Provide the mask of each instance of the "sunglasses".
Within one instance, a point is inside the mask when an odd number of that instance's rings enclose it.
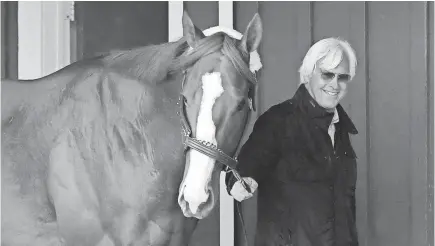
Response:
[[[348,74],[340,74],[327,71],[323,70],[320,70],[321,75],[322,79],[327,80],[331,80],[335,78],[337,75],[337,81],[342,82],[346,82],[350,81],[351,76]]]

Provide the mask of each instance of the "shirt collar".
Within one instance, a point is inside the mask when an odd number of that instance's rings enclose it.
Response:
[[[331,124],[334,124],[339,122],[339,116],[338,111],[335,107],[334,112],[334,113]]]
[[[357,134],[358,132],[356,128],[353,123],[344,110],[340,104],[338,104],[334,112],[329,112],[319,105],[315,100],[309,93],[305,86],[306,85],[301,84],[295,94],[293,99],[299,106],[303,113],[304,113],[314,120],[317,125],[326,130],[327,130],[330,124],[339,122],[343,129],[352,134]]]

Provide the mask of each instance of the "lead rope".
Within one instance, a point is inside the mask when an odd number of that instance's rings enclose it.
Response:
[[[246,228],[243,217],[241,211],[240,205],[241,203],[237,201],[236,200],[236,205],[238,212],[239,217],[242,225],[245,241],[245,245],[248,246],[248,241]]]

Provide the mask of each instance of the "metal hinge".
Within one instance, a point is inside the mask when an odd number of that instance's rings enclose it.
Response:
[[[66,14],[66,19],[70,21],[75,21],[75,2],[73,1],[69,1],[64,3],[68,5],[67,7]]]

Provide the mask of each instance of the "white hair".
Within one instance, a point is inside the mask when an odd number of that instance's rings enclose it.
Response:
[[[350,81],[354,78],[356,70],[357,65],[357,61],[355,51],[347,41],[343,39],[336,37],[332,37],[323,39],[315,43],[308,51],[305,57],[299,70],[300,76],[300,84],[306,83],[310,80],[313,73],[315,69],[319,62],[323,65],[327,66],[332,69],[339,65],[343,58],[343,53],[346,55],[349,61],[349,69]]]

